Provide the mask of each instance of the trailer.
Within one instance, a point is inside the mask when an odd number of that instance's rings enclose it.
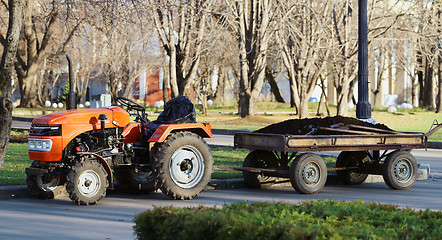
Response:
[[[441,128],[442,124],[435,122],[428,133],[407,133],[350,124],[340,124],[329,127],[319,127],[319,129],[337,133],[329,135],[302,135],[259,133],[236,133],[234,137],[234,147],[252,150],[244,160],[243,167],[215,167],[216,170],[234,170],[243,171],[244,182],[248,187],[257,188],[271,187],[279,178],[289,178],[292,186],[298,193],[311,194],[320,191],[325,185],[328,171],[335,171],[339,179],[346,184],[355,185],[363,183],[369,174],[382,175],[385,182],[390,188],[399,190],[408,189],[413,186],[416,180],[418,171],[418,165],[414,156],[409,152],[413,149],[427,149],[428,138]],[[327,168],[323,158],[316,153],[324,151],[340,151],[334,168]]]

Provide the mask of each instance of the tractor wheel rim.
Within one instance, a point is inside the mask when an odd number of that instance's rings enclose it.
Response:
[[[314,163],[310,162],[311,163],[306,164],[303,170],[302,175],[304,182],[309,185],[314,185],[318,183],[320,176],[320,170],[318,165]]]
[[[92,170],[86,170],[79,176],[78,181],[78,187],[79,191],[82,195],[90,197],[96,195],[99,190],[101,186],[100,175],[99,177],[98,173]]]
[[[399,161],[398,161],[394,169],[395,176],[398,181],[401,182],[408,182],[410,179],[413,173],[413,169],[411,164],[409,161],[405,160],[401,160]]]
[[[204,174],[204,159],[202,155],[199,150],[192,146],[184,146],[179,149],[172,155],[171,164],[169,167],[171,177],[175,184],[182,188],[191,188],[198,184],[202,178]]]

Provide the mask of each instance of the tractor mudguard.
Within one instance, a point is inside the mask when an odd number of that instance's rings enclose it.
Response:
[[[179,124],[166,124],[159,126],[153,134],[148,141],[149,142],[158,142],[160,143],[165,141],[165,140],[170,134],[171,133],[179,131],[189,131],[194,133],[202,137],[203,138],[214,138],[213,134],[211,132],[211,125],[207,123],[183,123]]]
[[[141,129],[141,123],[137,122],[134,122],[130,123],[126,126],[121,134],[124,139],[124,144],[131,143],[141,142],[142,138]]]
[[[114,189],[113,180],[113,175],[111,167],[109,165],[105,159],[99,155],[94,153],[86,152],[77,152],[77,155],[81,156],[79,157],[86,155],[90,155],[96,157],[96,158],[100,164],[102,164],[105,170],[108,175],[107,177],[109,182],[109,186],[108,189]]]

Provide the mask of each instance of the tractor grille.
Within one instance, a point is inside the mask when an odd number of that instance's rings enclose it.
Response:
[[[60,125],[42,125],[32,124],[31,126],[29,135],[36,136],[61,136],[62,130],[62,126]]]

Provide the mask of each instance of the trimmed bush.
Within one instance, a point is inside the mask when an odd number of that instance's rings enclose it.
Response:
[[[336,201],[332,200],[313,200],[294,205],[283,203],[253,203],[241,202],[225,205],[221,208],[200,206],[192,208],[161,207],[146,211],[135,216],[135,223],[134,230],[138,239],[190,239],[194,240],[203,239],[316,239],[440,239],[442,235],[442,212],[434,212],[429,210],[421,211],[415,211],[411,209],[399,209],[397,206],[373,203]]]

